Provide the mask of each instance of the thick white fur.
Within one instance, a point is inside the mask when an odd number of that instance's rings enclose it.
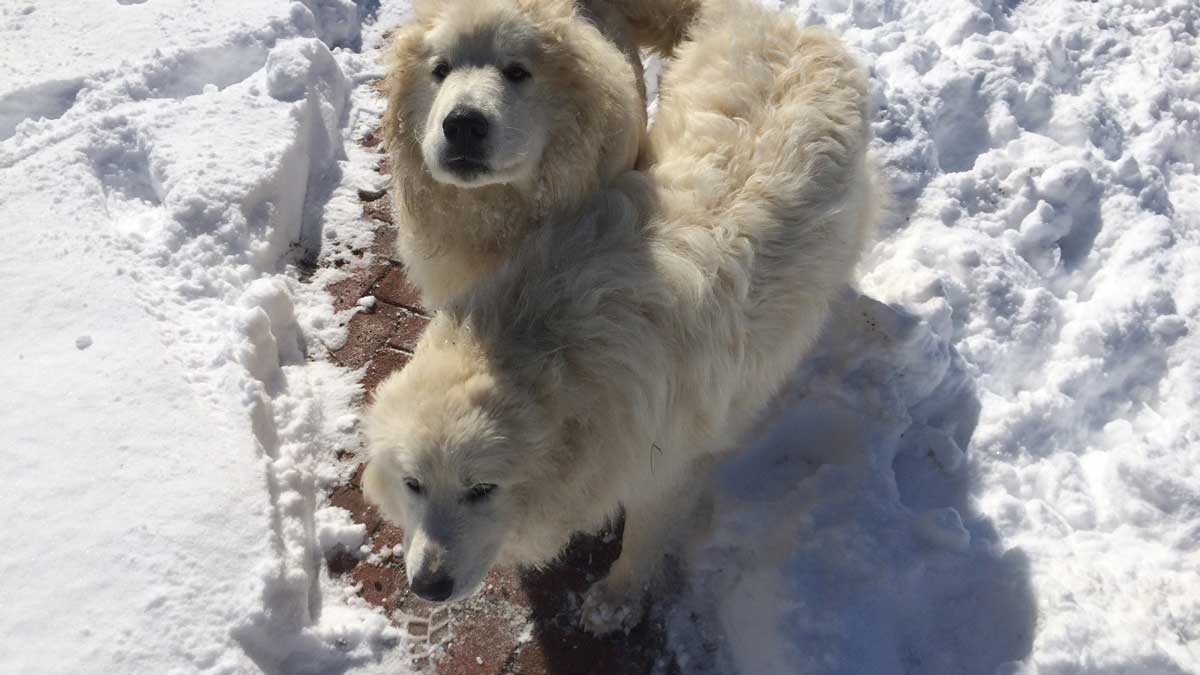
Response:
[[[629,626],[640,616],[637,600],[704,497],[708,466],[743,436],[817,337],[831,299],[850,280],[878,205],[868,157],[867,89],[864,73],[834,36],[820,30],[796,28],[791,18],[742,0],[713,0],[696,21],[661,86],[661,104],[649,141],[653,162],[647,173],[626,173],[584,207],[580,216],[538,231],[503,264],[490,283],[463,296],[435,317],[407,367],[380,385],[368,414],[369,463],[364,481],[365,494],[406,531],[409,576],[436,573],[454,577],[454,599],[473,591],[493,563],[542,564],[556,557],[574,531],[593,531],[625,507],[623,554],[588,596],[589,626],[599,632]],[[480,482],[499,486],[486,500],[473,504],[464,498]],[[406,489],[404,479],[420,480],[420,496]]]
[[[417,21],[401,30],[393,40],[390,71],[384,83],[389,102],[382,129],[393,167],[393,190],[399,227],[398,252],[428,307],[440,307],[493,273],[527,234],[548,223],[559,224],[618,175],[633,168],[645,130],[644,89],[640,58],[627,20],[605,0],[591,0],[578,4],[570,0],[425,0],[416,4]],[[477,108],[491,123],[492,135],[487,139],[490,170],[470,179],[457,177],[442,164],[447,152],[441,125],[447,114],[460,104]],[[502,75],[505,68],[516,62],[532,73],[527,81],[513,84]],[[431,75],[440,61],[451,67],[444,81]]]
[[[596,2],[603,2],[625,20],[636,44],[641,47],[652,49],[665,56],[670,56],[689,32],[702,7],[702,0],[592,0]]]

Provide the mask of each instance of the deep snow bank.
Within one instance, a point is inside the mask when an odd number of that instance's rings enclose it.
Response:
[[[6,244],[0,248],[0,364],[6,388],[0,394],[0,455],[7,468],[0,506],[10,517],[0,557],[1,669],[7,672],[319,672],[375,664],[402,637],[348,589],[324,577],[321,542],[357,543],[364,534],[323,504],[324,487],[335,478],[331,451],[355,445],[351,398],[358,392],[353,375],[305,358],[308,345],[340,338],[321,283],[336,272],[320,271],[313,287],[297,282],[297,264],[313,258],[326,236],[330,256],[370,239],[370,231],[357,231],[353,187],[363,169],[346,155],[376,113],[374,98],[354,91],[376,67],[371,57],[332,47],[360,46],[367,8],[345,0],[193,3],[163,0],[149,4],[31,3],[5,7],[0,32],[0,222]]]

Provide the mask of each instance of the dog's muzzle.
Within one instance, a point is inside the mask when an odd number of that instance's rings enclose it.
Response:
[[[417,573],[410,578],[410,588],[415,594],[423,599],[436,602],[441,602],[450,598],[454,590],[454,581],[449,575],[439,572],[434,573]]]
[[[486,145],[490,130],[490,124],[480,110],[458,105],[445,117],[442,123],[443,135],[446,141],[446,148],[443,158],[443,164],[447,169],[463,178],[470,178],[488,170],[486,159]]]

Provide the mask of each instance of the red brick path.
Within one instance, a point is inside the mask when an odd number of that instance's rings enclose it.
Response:
[[[678,673],[663,649],[663,628],[649,619],[629,635],[598,639],[577,628],[580,595],[594,579],[601,577],[619,553],[619,533],[602,537],[582,537],[572,544],[562,562],[545,571],[493,570],[482,593],[468,601],[445,607],[426,602],[409,593],[401,557],[359,556],[343,550],[327,561],[332,576],[347,576],[360,587],[359,594],[418,639],[414,662],[440,675],[637,675],[651,672]],[[390,199],[386,197],[363,203],[364,217],[378,223],[372,250],[363,253],[366,264],[355,268],[350,277],[329,287],[338,311],[353,308],[361,297],[372,295],[377,299],[373,311],[356,313],[349,321],[347,342],[330,356],[334,362],[355,369],[367,366],[361,383],[368,393],[389,373],[406,365],[428,318],[393,251],[396,234],[390,211]],[[360,488],[361,463],[350,482],[333,490],[331,502],[351,512],[355,521],[365,524],[373,552],[390,551],[404,540],[401,531],[381,519],[375,508],[366,505]],[[359,463],[359,456],[350,448],[340,454],[346,461]]]

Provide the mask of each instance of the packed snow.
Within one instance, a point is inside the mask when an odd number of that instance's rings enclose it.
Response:
[[[894,194],[893,207],[862,270],[863,282],[837,305],[824,338],[758,431],[720,472],[716,533],[692,552],[683,598],[661,604],[670,649],[684,673],[1200,673],[1200,174],[1200,6],[1193,1],[765,0],[808,24],[826,24],[841,32],[872,70],[877,155]],[[405,672],[404,635],[323,568],[325,550],[360,547],[366,534],[323,496],[345,474],[332,450],[357,447],[356,378],[321,357],[345,337],[323,287],[345,272],[311,265],[367,246],[373,233],[359,218],[356,188],[379,186],[358,140],[377,124],[382,104],[370,88],[384,31],[408,19],[406,0],[12,1],[0,8],[0,317],[0,458],[6,469],[0,506],[9,517],[0,544],[0,672]]]
[[[357,378],[314,356],[341,338],[329,300],[320,289],[338,273],[321,269],[310,284],[298,281],[302,264],[370,241],[353,188],[373,178],[354,140],[377,124],[379,103],[365,85],[379,75],[375,57],[374,8],[342,0],[303,3],[157,0],[151,3],[68,2],[6,3],[0,12],[0,217],[7,244],[0,250],[2,402],[0,454],[7,469],[0,504],[8,516],[0,559],[0,672],[315,672],[387,665],[404,636],[323,569],[324,547],[360,544],[365,533],[324,501],[327,488],[340,478],[332,452],[357,445],[352,407]],[[322,245],[322,233],[338,235],[338,246]]]
[[[1187,1],[1003,2],[956,0],[817,0],[786,4],[801,22],[839,29],[870,65],[876,107],[875,146],[895,195],[893,211],[864,267],[863,292],[838,309],[822,346],[798,375],[787,403],[751,450],[732,462],[724,477],[721,531],[701,554],[692,583],[711,622],[730,636],[722,656],[745,673],[1200,673],[1200,287],[1200,5]]]

